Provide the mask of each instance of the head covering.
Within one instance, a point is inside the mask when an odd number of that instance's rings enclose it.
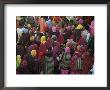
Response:
[[[46,22],[49,28],[53,27],[52,26],[52,22],[50,18],[47,22],[46,20]]]
[[[83,29],[83,25],[79,24],[78,25],[75,29]]]
[[[72,24],[71,29],[74,29],[75,26],[73,25]]]
[[[28,29],[24,28],[23,29],[23,33],[28,33]]]
[[[28,26],[26,27],[31,28],[31,25],[29,24],[26,25]]]
[[[68,30],[71,30],[72,27],[69,25],[65,28]]]
[[[81,24],[83,24],[83,19],[79,19],[78,23]]]
[[[78,52],[81,48],[81,46],[79,44],[77,47]]]
[[[56,32],[56,27],[54,25],[52,28],[53,33],[54,32]]]
[[[42,36],[41,39],[41,41],[45,41],[46,40],[46,36]]]
[[[70,53],[70,48],[68,47],[66,47],[65,50],[66,53]]]
[[[35,57],[37,53],[36,50],[32,50],[31,53],[32,57]]]
[[[71,42],[67,42],[66,45],[66,47],[69,47],[71,44]]]
[[[89,31],[86,30],[82,31],[81,36],[86,40],[88,32]]]
[[[46,36],[42,36],[41,39],[41,43],[45,43],[46,41]]]
[[[19,37],[22,36],[23,30],[23,28],[17,28],[17,33]]]
[[[51,36],[52,40],[56,41],[57,37],[56,35],[52,35],[52,38]]]

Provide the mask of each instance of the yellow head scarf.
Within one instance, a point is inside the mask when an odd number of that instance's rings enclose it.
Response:
[[[43,36],[41,38],[41,43],[45,43],[46,42],[46,38],[47,37]]]
[[[75,29],[83,29],[83,25],[79,24]]]
[[[36,50],[32,50],[31,53],[32,57],[35,57],[37,53]]]
[[[26,27],[31,28],[31,25],[29,24],[26,25],[28,26]]]

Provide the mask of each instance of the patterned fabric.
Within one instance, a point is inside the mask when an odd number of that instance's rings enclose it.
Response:
[[[52,57],[49,57],[45,56],[45,73],[48,74],[53,74],[54,72],[54,63]]]
[[[63,59],[61,63],[60,62],[60,67],[63,69],[69,69],[70,67],[69,68],[71,56],[72,55],[68,54],[65,53],[63,57]]]
[[[75,60],[75,69],[78,70],[82,70],[83,62],[84,61],[80,58],[77,58],[76,62]]]

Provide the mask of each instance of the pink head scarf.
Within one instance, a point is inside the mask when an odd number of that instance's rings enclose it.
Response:
[[[66,47],[65,50],[66,53],[70,53],[70,48],[68,47]]]
[[[83,19],[79,19],[78,23],[81,24],[83,24]]]
[[[54,25],[52,28],[53,33],[54,32],[56,32],[56,27]]]

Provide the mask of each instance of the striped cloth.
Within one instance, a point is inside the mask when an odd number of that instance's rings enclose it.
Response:
[[[75,62],[75,69],[78,70],[82,70],[83,62],[84,61],[80,58],[78,58]]]

